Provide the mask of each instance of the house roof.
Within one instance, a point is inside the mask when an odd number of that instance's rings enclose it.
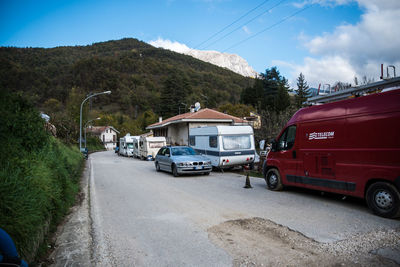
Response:
[[[178,115],[167,119],[157,123],[152,124],[146,127],[146,129],[152,129],[161,128],[166,126],[170,124],[185,122],[226,122],[243,123],[247,123],[247,121],[243,119],[211,109],[206,108],[200,110],[196,112],[190,112]]]
[[[100,134],[104,132],[105,130],[110,128],[112,129],[119,134],[120,132],[117,130],[112,126],[93,126],[88,128],[88,132],[90,132],[94,134]]]

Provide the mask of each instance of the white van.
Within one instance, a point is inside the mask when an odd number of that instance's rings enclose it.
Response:
[[[211,160],[213,167],[226,168],[245,165],[249,164],[253,164],[255,157],[255,146],[253,130],[251,126],[211,126],[209,127],[201,127],[189,129],[189,146],[193,147],[197,152],[208,157]]]
[[[129,157],[133,157],[133,153],[134,149],[133,143],[134,139],[139,138],[138,136],[130,136],[129,132],[127,135],[121,138],[120,139],[119,151],[119,155],[127,156]]]
[[[166,138],[164,137],[145,137],[141,136],[139,142],[139,156],[141,159],[145,159],[154,160],[154,159],[160,148],[166,145]]]

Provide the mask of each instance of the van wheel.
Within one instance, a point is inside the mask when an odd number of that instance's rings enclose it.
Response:
[[[159,172],[160,171],[160,167],[158,162],[155,163],[156,169],[156,171]]]
[[[400,194],[396,187],[391,184],[384,182],[376,182],[369,187],[366,193],[366,200],[368,207],[372,210],[374,214],[387,218],[395,218],[400,217]]]
[[[265,178],[267,185],[268,189],[272,190],[273,191],[279,191],[283,189],[283,187],[279,171],[278,170],[273,168],[268,170],[265,176]]]
[[[175,164],[173,165],[172,166],[172,173],[174,177],[178,177],[179,175],[177,171],[177,168]]]

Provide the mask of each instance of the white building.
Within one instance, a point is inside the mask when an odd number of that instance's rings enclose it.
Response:
[[[155,137],[156,136],[162,136],[166,137],[167,144],[178,145],[188,145],[189,133],[189,129],[198,127],[207,126],[234,125],[249,125],[249,122],[243,119],[220,112],[209,108],[205,108],[200,110],[196,112],[194,111],[182,114],[163,120],[160,117],[160,122],[152,124],[146,127],[147,130],[152,130]]]
[[[97,136],[98,136],[104,145],[107,150],[112,150],[116,148],[118,140],[117,138],[117,134],[119,134],[119,131],[117,130],[112,126],[94,126],[88,128],[88,132],[92,133],[92,135]]]

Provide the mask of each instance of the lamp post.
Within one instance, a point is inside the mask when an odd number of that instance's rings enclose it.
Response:
[[[90,95],[83,100],[81,104],[80,111],[80,124],[79,141],[79,146],[81,152],[82,150],[82,118],[82,113],[83,105],[89,98],[100,95],[105,94],[111,94],[111,91],[103,91],[105,92],[95,93],[91,95]]]
[[[87,145],[86,138],[86,131],[87,125],[91,122],[95,120],[100,120],[101,119],[99,116],[98,118],[87,121],[84,126],[84,134],[85,144],[85,149],[86,147],[86,143]]]

